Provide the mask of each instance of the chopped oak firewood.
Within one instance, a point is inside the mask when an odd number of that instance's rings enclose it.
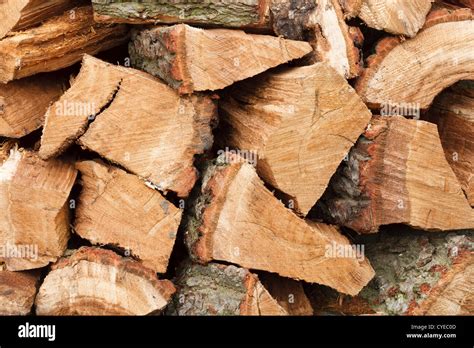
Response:
[[[216,106],[211,96],[197,95],[181,97],[172,89],[151,75],[132,69],[112,65],[86,55],[84,59],[81,71],[70,89],[50,109],[47,114],[43,134],[40,155],[45,158],[58,155],[76,140],[85,148],[96,152],[115,163],[119,164],[131,172],[151,181],[162,191],[174,191],[180,196],[187,196],[198,176],[193,165],[194,155],[201,153],[212,146],[213,140],[211,129],[217,114]],[[102,83],[98,86],[96,82],[99,75]]]
[[[67,244],[70,232],[69,219],[68,213],[69,209],[68,198],[76,177],[77,172],[71,164],[57,160],[43,161],[34,152],[13,148],[8,159],[4,161],[0,168],[0,246],[4,247],[6,252],[3,257],[8,270],[15,271],[42,267],[62,256]]]
[[[474,9],[474,0],[447,0],[453,3],[463,7],[467,7],[471,9]]]
[[[419,108],[425,109],[429,107],[435,96],[445,88],[460,80],[469,79],[474,79],[474,44],[474,16],[470,9],[449,10],[445,9],[436,9],[429,14],[424,27],[414,38],[405,40],[394,37],[382,39],[377,46],[376,53],[368,58],[368,66],[356,83],[356,90],[365,102],[373,108],[381,108],[387,104],[408,105],[412,104]]]
[[[312,51],[309,43],[278,38],[266,35],[248,34],[239,30],[217,29],[200,29],[181,24],[169,27],[159,27],[133,32],[129,50],[133,66],[146,71],[153,75],[161,78],[182,94],[191,93],[195,91],[219,90],[236,82],[258,74],[279,65],[301,57]]]
[[[368,261],[350,257],[346,258],[335,257],[330,251],[336,245],[352,248],[348,240],[333,226],[303,220],[288,209],[265,187],[252,166],[239,156],[231,153],[225,153],[208,166],[204,176],[201,195],[194,203],[194,215],[189,218],[186,234],[186,242],[194,259],[203,263],[215,260],[230,262],[248,268],[269,271],[291,278],[324,284],[332,287],[341,292],[356,295],[373,276],[373,271]]]
[[[370,27],[380,30],[384,30],[390,33],[414,37],[423,25],[434,0],[412,0],[408,1],[404,0],[363,0],[358,16]]]
[[[307,27],[312,29],[312,39],[310,42],[314,49],[314,53],[315,61],[321,61],[326,62],[335,69],[338,73],[347,78],[353,78],[359,75],[360,71],[360,53],[355,44],[349,28],[344,19],[344,15],[338,0],[319,0],[318,5],[311,14],[308,20]]]
[[[37,315],[145,315],[158,312],[164,309],[175,290],[173,284],[167,280],[158,280],[155,272],[138,262],[128,258],[124,258],[109,250],[87,247],[82,247],[69,257],[60,259],[52,268],[40,288],[35,302]]]
[[[310,66],[279,69],[238,84],[229,90],[228,96],[220,103],[225,143],[255,156],[258,173],[269,184],[292,197],[296,210],[306,215],[322,194],[340,163],[365,129],[371,117],[371,113],[343,77],[325,63],[317,63]]]
[[[94,54],[111,48],[127,41],[128,37],[128,28],[124,25],[106,25],[98,24],[93,21],[93,15],[91,6],[85,6],[72,9],[59,16],[49,19],[40,26],[11,34],[0,41],[0,83],[6,83],[12,80],[34,75],[41,72],[55,71],[80,61],[84,53]]]
[[[181,316],[188,315],[289,315],[284,307],[280,306],[259,281],[257,276],[251,273],[246,269],[230,265],[223,265],[212,263],[205,266],[189,262],[185,262],[181,267],[175,283],[179,289],[169,306],[168,314]]]
[[[111,23],[154,24],[162,23],[169,24],[183,23],[213,26],[235,27],[239,28],[244,27],[266,29],[270,29],[269,20],[270,0],[215,0],[201,1],[175,0],[171,2],[159,0],[145,2],[141,0],[131,0],[127,1],[119,0],[92,0],[96,22]]]
[[[0,270],[0,315],[27,315],[31,313],[31,311],[37,291],[37,287],[40,274],[38,271],[32,271],[12,272],[4,270]]]
[[[474,228],[474,211],[470,206],[455,175],[445,157],[435,124],[423,121],[411,120],[398,116],[374,117],[366,131],[360,139],[330,184],[330,190],[326,192],[319,204],[319,208],[328,221],[340,225],[346,226],[360,233],[376,233],[381,225],[401,223],[429,231],[441,231]]]
[[[309,292],[317,315],[326,313],[353,315],[471,315],[474,311],[474,294],[472,290],[474,286],[474,236],[472,230],[441,234],[429,234],[395,226],[389,230],[382,233],[375,239],[365,241],[365,252],[373,264],[376,274],[373,280],[355,297],[342,296],[329,288],[318,287]]]
[[[75,164],[81,174],[82,188],[76,212],[75,230],[80,236],[89,240],[94,244],[107,244],[117,246],[126,250],[132,255],[138,258],[146,266],[159,273],[167,272],[168,261],[172,251],[181,217],[182,211],[169,202],[157,191],[145,185],[144,181],[135,176],[115,167],[108,166],[97,161],[82,161]]]
[[[19,138],[24,136],[41,127],[44,121],[44,115],[50,104],[57,100],[63,92],[66,87],[66,81],[65,76],[44,74],[40,74],[35,76],[11,82],[7,84],[0,84],[0,136],[15,138]]]
[[[72,8],[80,3],[80,0],[5,0],[0,3],[0,39],[6,36],[9,32],[23,30],[39,24],[43,21],[53,16],[61,14],[66,10]]]
[[[461,81],[450,89],[444,92],[436,98],[434,103],[428,114],[428,119],[433,122],[437,123],[440,136],[446,158],[453,169],[468,199],[471,206],[474,206],[474,81]]]
[[[305,293],[302,283],[291,279],[280,277],[271,273],[264,273],[259,275],[259,278],[261,282],[273,298],[275,298],[280,305],[291,315],[303,315],[308,316],[313,315],[313,309],[310,302]]]

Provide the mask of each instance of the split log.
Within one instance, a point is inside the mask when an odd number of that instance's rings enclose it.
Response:
[[[109,250],[87,247],[83,247],[67,258],[63,258],[53,265],[51,271],[46,277],[40,288],[35,302],[37,315],[145,315],[158,312],[164,309],[175,290],[173,284],[167,280],[158,280],[154,271],[133,260],[122,257]]]
[[[431,8],[433,0],[413,0],[409,1],[401,0],[363,0],[358,16],[370,27],[380,30],[383,30],[396,35],[404,35],[410,37],[414,37],[424,24],[427,15]]]
[[[287,311],[289,315],[309,316],[313,315],[313,309],[310,302],[305,293],[302,283],[291,279],[280,277],[271,273],[264,273],[259,275],[260,281],[272,297],[276,299],[279,305]]]
[[[286,277],[324,284],[332,287],[343,293],[357,294],[373,276],[373,271],[368,261],[349,257],[345,258],[334,257],[327,252],[334,245],[340,245],[351,248],[348,240],[333,226],[302,220],[283,205],[264,185],[257,175],[253,167],[242,158],[231,153],[225,153],[209,166],[204,175],[204,182],[201,188],[201,195],[195,202],[193,216],[189,218],[186,234],[186,242],[194,260],[204,263],[214,260],[230,262],[248,268],[274,272]]]
[[[429,121],[437,123],[440,136],[446,158],[453,169],[471,205],[474,206],[474,102],[474,81],[462,81],[457,84],[437,97],[429,112],[428,117]]]
[[[81,161],[75,165],[82,175],[81,180],[83,186],[76,211],[75,230],[80,236],[89,240],[94,244],[113,245],[125,249],[133,256],[141,260],[144,265],[159,273],[166,272],[180,222],[182,211],[164,198],[158,191],[146,186],[144,181],[135,176],[117,168],[111,167],[96,161]]]
[[[366,254],[373,264],[376,274],[373,280],[355,297],[341,296],[332,290],[320,288],[312,290],[310,296],[314,300],[313,304],[318,310],[317,314],[327,313],[353,315],[471,315],[474,310],[474,298],[472,290],[474,285],[474,252],[473,231],[441,234],[431,234],[395,227],[390,230],[380,234],[376,240],[366,242]]]
[[[474,0],[447,0],[457,5],[470,8],[470,9],[474,9]]]
[[[133,32],[129,49],[132,65],[162,79],[182,94],[191,93],[195,91],[219,90],[236,82],[258,74],[268,69],[301,57],[312,51],[309,43],[282,39],[265,35],[248,34],[239,30],[215,29],[204,30],[181,24],[170,27],[160,27]]]
[[[270,29],[270,1],[264,0],[212,0],[204,2],[200,1],[178,0],[173,2],[158,0],[145,2],[138,0],[123,1],[121,0],[93,0],[92,2],[95,14],[94,17],[97,22],[110,23],[153,24],[174,24],[181,23],[240,28],[245,27],[263,29]]]
[[[36,130],[42,126],[44,121],[44,114],[52,102],[56,101],[63,92],[66,87],[66,80],[64,76],[40,74],[36,76],[14,81],[7,84],[0,84],[0,136],[15,138],[20,138]]]
[[[51,17],[62,14],[65,11],[72,8],[80,3],[80,0],[5,0],[0,3],[0,39],[4,38],[10,32],[23,30],[37,25]]]
[[[256,157],[257,172],[269,184],[293,198],[295,210],[306,215],[323,193],[340,163],[365,129],[371,117],[371,113],[343,77],[325,63],[317,63],[311,66],[279,69],[238,84],[232,88],[220,104],[225,143]]]
[[[72,9],[59,16],[51,18],[38,27],[14,33],[0,41],[0,81],[2,83],[44,72],[54,71],[71,65],[81,60],[83,53],[94,54],[126,42],[128,38],[128,30],[125,25],[104,25],[98,24],[93,21],[92,7],[86,6]]]
[[[327,220],[336,224],[346,226],[360,233],[376,233],[381,225],[400,223],[407,224],[417,228],[429,231],[439,231],[474,228],[474,211],[470,206],[455,175],[446,160],[439,137],[436,125],[423,121],[409,120],[399,116],[375,117],[364,134],[350,153],[348,161],[344,162],[337,175],[330,185],[331,189],[324,195],[318,206]]]
[[[319,0],[318,5],[313,13],[309,17],[307,25],[308,28],[313,28],[311,35],[312,37],[311,44],[314,50],[314,61],[321,62],[326,62],[343,76],[349,79],[358,76],[361,70],[360,53],[355,44],[349,28],[344,19],[344,14],[339,4],[338,0]]]
[[[368,66],[356,83],[356,90],[365,102],[373,108],[380,108],[388,103],[407,104],[413,104],[424,109],[428,108],[436,95],[444,89],[460,80],[474,79],[474,42],[472,38],[474,34],[474,17],[472,11],[468,9],[451,10],[445,9],[438,9],[430,12],[424,27],[414,38],[404,41],[393,37],[384,39],[377,45],[376,54],[368,58]]]
[[[37,291],[37,287],[39,279],[40,273],[36,271],[12,272],[4,270],[0,270],[0,315],[30,315]]]
[[[65,251],[69,235],[68,197],[74,183],[77,173],[72,165],[58,160],[43,161],[34,153],[26,150],[13,148],[9,157],[0,168],[0,244],[8,250],[3,259],[7,265],[7,269],[12,271],[39,268],[57,260]]]
[[[17,140],[11,139],[4,139],[0,138],[0,165],[2,165],[10,156],[10,154],[11,150],[17,146]]]
[[[257,276],[251,273],[246,269],[230,266],[211,263],[205,266],[187,262],[182,265],[176,281],[179,290],[173,298],[168,310],[168,314],[181,316],[190,315],[288,315],[287,311],[272,297],[259,281]]]
[[[194,155],[202,153],[212,146],[213,140],[211,127],[217,114],[216,106],[211,97],[198,95],[183,97],[157,79],[145,73],[132,69],[112,65],[86,55],[84,59],[81,71],[70,89],[48,110],[41,142],[40,155],[44,158],[56,156],[62,152],[72,143],[77,140],[83,147],[96,152],[115,163],[119,164],[131,172],[151,181],[162,191],[172,190],[180,196],[186,196],[194,185],[197,175],[193,165]],[[98,86],[95,81],[99,75],[103,83]],[[68,111],[69,105],[73,106],[72,111]]]

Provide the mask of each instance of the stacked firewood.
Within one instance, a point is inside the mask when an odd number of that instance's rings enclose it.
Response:
[[[92,0],[7,0],[0,3],[0,315],[294,315],[351,314],[474,314],[474,4],[472,0],[446,1],[422,0],[156,0],[152,1]]]

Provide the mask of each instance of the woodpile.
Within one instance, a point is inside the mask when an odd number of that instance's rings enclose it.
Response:
[[[11,0],[0,2],[0,315],[304,315],[473,315],[474,311],[474,12],[472,0],[301,0],[142,1],[97,0]]]

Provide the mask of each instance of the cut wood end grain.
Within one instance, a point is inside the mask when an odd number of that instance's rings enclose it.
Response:
[[[40,273],[36,271],[12,272],[4,270],[0,270],[0,315],[27,315],[31,313],[32,308],[37,291],[37,287],[39,279]]]
[[[213,142],[212,130],[217,116],[217,107],[213,97],[199,94],[181,97],[171,88],[152,76],[134,69],[115,66],[85,55],[81,71],[71,87],[49,110],[47,114],[41,142],[40,155],[45,158],[57,156],[76,141],[83,147],[96,152],[105,158],[152,182],[162,191],[174,191],[181,197],[187,196],[194,185],[198,173],[193,166],[194,156],[202,153],[211,147]],[[102,84],[96,85],[97,77],[101,77]]]
[[[255,162],[259,175],[269,184],[290,196],[293,200],[295,210],[306,215],[323,193],[331,177],[352,146],[365,129],[371,117],[371,113],[345,79],[326,63],[317,63],[310,66],[291,68],[281,68],[233,86],[220,103],[220,110],[222,114],[222,128],[225,135],[225,145],[235,147],[255,156]]]
[[[41,315],[145,315],[163,310],[175,291],[173,284],[167,280],[158,280],[154,271],[133,260],[122,257],[109,250],[87,247],[82,247],[71,256],[60,260],[53,266],[40,288],[36,300],[36,314]]]
[[[253,167],[242,158],[233,154],[227,153],[218,158],[214,164],[209,166],[204,175],[200,198],[195,201],[193,215],[189,218],[186,236],[186,242],[193,257],[200,262],[208,262],[212,260],[219,260],[233,263],[244,267],[277,273],[287,277],[325,284],[345,293],[356,294],[373,276],[373,271],[368,261],[354,258],[338,258],[326,253],[335,245],[345,245],[350,248],[349,241],[333,226],[306,221],[298,217],[277,200],[258,177]]]
[[[436,125],[424,121],[410,120],[400,116],[374,117],[366,131],[339,170],[338,174],[331,182],[331,189],[327,191],[319,206],[329,222],[349,227],[360,233],[376,233],[381,225],[403,223],[428,231],[441,231],[474,228],[474,211],[470,206],[454,173],[446,160],[439,137]],[[430,164],[425,164],[428,157]]]
[[[63,254],[69,237],[69,219],[67,199],[74,183],[77,172],[71,164],[57,160],[43,161],[34,152],[13,148],[8,158],[0,167],[0,218],[0,244],[6,248],[10,246],[15,253],[4,258],[8,270],[21,270],[42,267],[55,260]]]
[[[133,32],[129,49],[132,65],[164,80],[172,87],[176,89],[182,94],[188,94],[196,91],[219,90],[236,82],[258,74],[266,70],[295,59],[300,58],[311,52],[311,46],[305,42],[289,40],[264,35],[248,34],[240,30],[210,29],[206,30],[183,25],[176,25],[169,27],[160,27]]]
[[[81,173],[82,188],[76,212],[75,230],[80,236],[89,240],[94,244],[117,246],[130,252],[131,255],[141,260],[143,264],[159,273],[165,273],[175,241],[181,217],[182,211],[169,202],[157,191],[145,185],[144,181],[135,176],[120,169],[109,166],[97,161],[82,161],[75,164]]]
[[[430,10],[434,0],[414,0],[408,1],[400,0],[396,1],[378,0],[363,0],[358,16],[370,27],[380,30],[384,30],[392,34],[403,35],[410,37],[414,37],[424,24],[426,16]]]
[[[474,49],[474,42],[471,38],[474,34],[474,23],[472,10],[468,9],[449,10],[445,9],[435,9],[428,15],[424,27],[414,38],[403,41],[398,38],[385,38],[377,44],[376,53],[367,59],[367,67],[356,82],[356,90],[365,102],[372,108],[380,109],[389,104],[393,104],[401,106],[406,105],[416,109],[427,109],[436,95],[444,89],[460,80],[474,79],[474,60],[471,53]]]
[[[92,7],[86,6],[72,9],[59,16],[51,18],[38,27],[14,33],[0,41],[0,59],[2,63],[0,67],[0,83],[4,83],[43,72],[55,71],[69,66],[81,60],[83,53],[94,54],[111,48],[128,41],[128,28],[124,25],[106,25],[98,24],[93,21]]]

